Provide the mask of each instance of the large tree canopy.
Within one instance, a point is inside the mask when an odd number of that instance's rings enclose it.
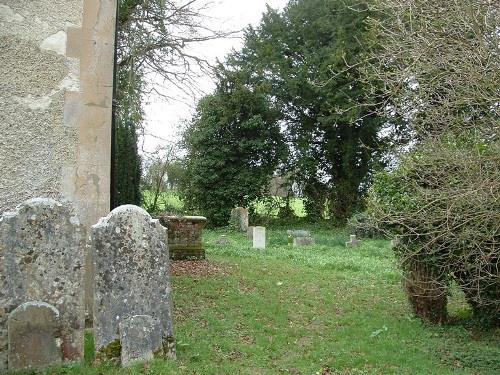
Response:
[[[281,14],[269,8],[258,27],[246,29],[244,48],[228,57],[226,69],[245,75],[247,80],[245,84],[253,90],[258,90],[264,93],[280,112],[280,120],[284,135],[290,147],[290,158],[287,165],[306,198],[308,215],[320,217],[327,206],[333,219],[343,223],[359,205],[372,171],[381,158],[384,143],[380,136],[380,130],[384,123],[381,117],[372,110],[378,99],[376,96],[368,97],[368,85],[360,80],[356,66],[365,48],[366,32],[364,21],[368,15],[367,7],[360,1],[320,0],[292,0]]]
[[[219,86],[215,93],[204,98],[199,102],[196,114],[183,136],[187,152],[186,177],[181,187],[188,207],[198,209],[209,218],[211,225],[219,226],[228,224],[230,209],[238,205],[247,206],[256,199],[262,197],[278,164],[282,160],[286,149],[282,140],[277,121],[279,114],[263,94],[257,91],[252,91],[241,82],[239,78],[228,72],[221,71]]]

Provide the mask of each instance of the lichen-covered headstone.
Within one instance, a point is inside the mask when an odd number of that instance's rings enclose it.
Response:
[[[120,344],[119,324],[135,315],[148,315],[159,322],[159,332],[164,348],[173,342],[172,310],[169,255],[166,240],[166,230],[157,220],[153,220],[147,212],[137,206],[125,205],[115,209],[106,217],[93,226],[91,236],[95,274],[94,285],[94,328],[96,349],[100,355],[113,356],[120,352],[111,349]],[[157,354],[168,356],[172,353],[165,352]]]
[[[85,237],[83,228],[69,205],[60,203],[54,200],[37,198],[28,201],[19,206],[14,212],[5,212],[0,219],[0,369],[7,369],[7,317],[16,308],[27,301],[42,301],[52,305],[60,312],[62,359],[67,360],[77,360],[83,358],[84,310],[84,289],[83,285]]]
[[[137,361],[147,361],[154,358],[154,354],[163,351],[162,336],[158,320],[148,315],[136,315],[121,321],[119,325],[120,340],[121,346],[121,362],[123,366],[128,366]]]
[[[8,358],[9,370],[15,370],[44,367],[58,364],[62,362],[60,314],[58,310],[53,306],[43,302],[33,301],[24,303],[9,314],[8,321]]]
[[[249,216],[248,209],[240,207],[238,207],[231,210],[231,225],[239,231],[246,232],[248,228],[249,224]]]

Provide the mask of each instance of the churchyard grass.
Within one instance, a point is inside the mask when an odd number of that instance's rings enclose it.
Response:
[[[313,246],[292,248],[288,243],[286,228],[267,228],[267,249],[254,250],[243,233],[237,234],[227,230],[205,231],[204,240],[209,260],[222,265],[226,272],[210,276],[173,276],[174,320],[178,359],[174,362],[156,360],[147,364],[137,364],[127,369],[121,369],[113,363],[92,364],[93,355],[92,333],[87,331],[85,361],[80,364],[47,370],[47,374],[325,374],[498,374],[500,369],[500,339],[497,331],[482,332],[468,325],[468,311],[462,296],[454,288],[449,306],[453,322],[443,326],[426,325],[414,317],[409,310],[392,253],[387,240],[363,240],[359,247],[346,249],[347,233],[318,227],[302,228],[311,231],[317,243]],[[222,248],[215,244],[222,233],[232,242]]]

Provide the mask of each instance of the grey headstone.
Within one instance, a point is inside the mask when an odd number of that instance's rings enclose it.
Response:
[[[392,240],[391,241],[391,248],[397,247],[400,243],[401,242],[399,237],[397,236]]]
[[[122,366],[128,366],[136,361],[148,361],[154,358],[154,354],[163,351],[163,346],[160,325],[158,320],[148,315],[136,315],[123,320],[119,323],[119,327],[121,348],[121,362]]]
[[[261,249],[265,249],[266,245],[266,227],[256,226],[253,230],[253,248]]]
[[[119,326],[120,322],[135,315],[149,315],[159,321],[159,332],[164,343],[173,341],[172,308],[169,255],[166,243],[166,230],[157,220],[153,220],[147,212],[137,206],[125,205],[115,209],[106,217],[93,226],[91,235],[95,274],[94,285],[94,327],[96,351],[105,352],[108,345],[116,343],[119,339]]]
[[[43,302],[34,301],[24,303],[9,314],[8,321],[8,366],[9,370],[16,370],[32,368],[37,368],[60,364],[62,361],[60,315],[58,310],[53,306]]]
[[[43,301],[54,306],[60,313],[63,360],[79,360],[83,357],[84,311],[84,289],[83,284],[85,237],[84,230],[68,204],[62,204],[54,200],[37,198],[21,204],[14,212],[5,212],[0,219],[0,359],[0,369],[7,369],[7,316],[16,308],[27,301]]]
[[[316,244],[314,238],[310,237],[295,237],[293,240],[293,246],[297,247],[302,246],[308,246]]]
[[[309,231],[303,230],[287,230],[287,234],[295,238],[300,237],[311,237],[311,235]]]
[[[247,230],[247,238],[252,241],[253,239],[253,232],[254,226],[249,226]]]
[[[230,244],[231,243],[229,239],[228,239],[226,235],[221,235],[219,239],[216,242],[217,245],[221,246],[225,246]]]
[[[346,247],[355,247],[359,246],[359,245],[361,241],[356,239],[356,235],[350,235],[350,238],[349,242],[346,242]]]
[[[238,230],[244,232],[248,231],[249,221],[249,216],[248,209],[240,207],[238,207],[231,210],[231,222],[234,227]]]

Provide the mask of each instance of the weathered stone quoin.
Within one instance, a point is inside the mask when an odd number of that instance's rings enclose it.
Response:
[[[0,369],[7,369],[7,318],[10,313],[25,302],[38,301],[52,305],[60,314],[61,359],[66,360],[77,360],[83,358],[84,308],[83,288],[84,262],[84,249],[85,243],[84,230],[68,204],[62,204],[51,199],[32,199],[19,206],[15,212],[5,212],[0,219]]]
[[[169,256],[166,242],[166,229],[141,208],[131,205],[119,206],[92,227],[91,238],[95,271],[94,320],[95,344],[97,351],[105,355],[111,352],[110,348],[120,345],[119,323],[136,315],[147,315],[159,322],[159,330],[164,350],[158,354],[171,357],[175,355],[173,343],[172,307]]]
[[[88,229],[101,217],[109,213],[110,199],[111,121],[115,16],[117,0],[66,0],[62,1],[44,0],[0,0],[0,208],[0,212],[12,210],[27,199],[39,197],[48,197],[72,202],[83,225]],[[87,259],[89,274],[87,288],[91,286],[91,260]],[[91,289],[87,289],[87,303],[92,301]]]
[[[160,222],[167,228],[168,236],[168,246],[170,258],[174,260],[195,259],[205,259],[205,250],[202,243],[202,232],[207,222],[207,218],[200,216],[170,216],[166,215],[160,217]]]

